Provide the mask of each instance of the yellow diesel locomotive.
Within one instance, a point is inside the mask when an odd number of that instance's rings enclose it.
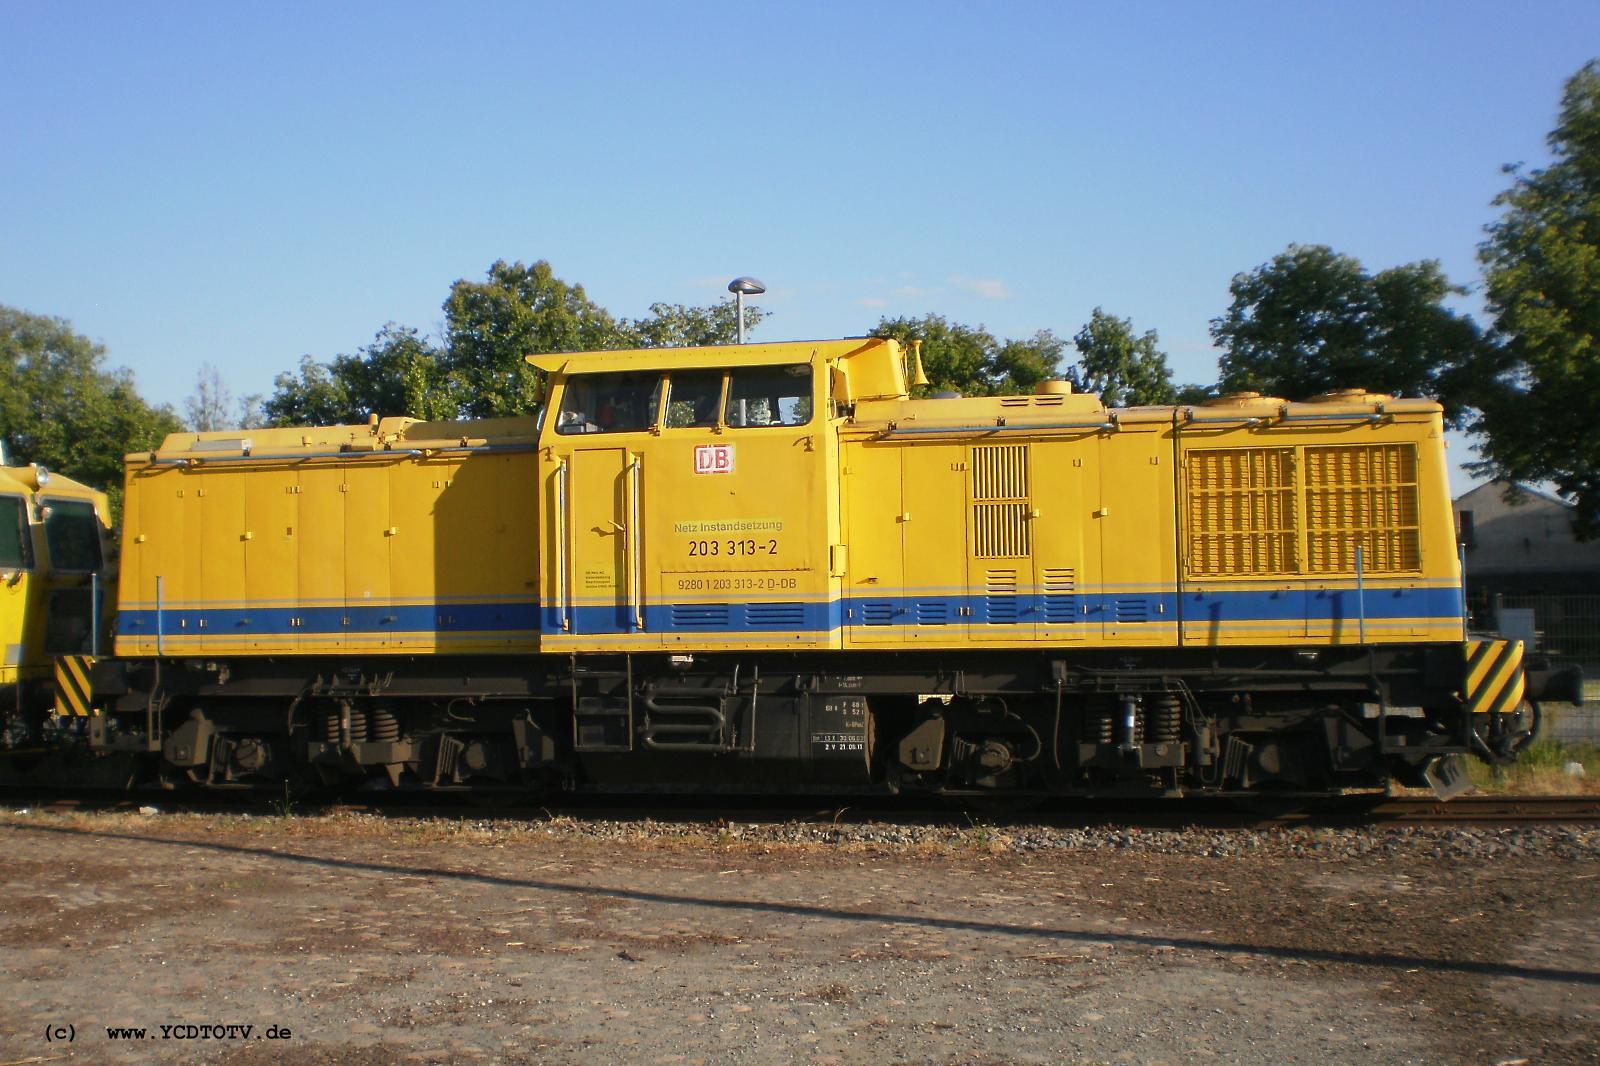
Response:
[[[97,661],[82,744],[94,758],[128,758],[148,776],[221,788],[299,781],[404,788],[912,791],[964,795],[1326,794],[1398,781],[1455,790],[1460,760],[1530,693],[1517,644],[1487,642],[1469,664],[1439,406],[1352,391],[1296,402],[1239,394],[1200,405],[1112,410],[1056,381],[1027,396],[910,398],[915,356],[885,338],[531,356],[550,384],[537,417],[440,424],[391,417],[356,426],[171,435],[158,451],[129,456],[114,656]]]
[[[0,466],[0,645],[5,653],[0,664],[0,750],[30,750],[55,737],[59,726],[88,715],[91,704],[87,669],[107,636],[102,627],[116,590],[106,495],[37,465]]]

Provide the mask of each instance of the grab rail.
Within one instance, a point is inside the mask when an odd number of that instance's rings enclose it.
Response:
[[[629,560],[627,577],[629,606],[632,613],[635,629],[645,630],[643,604],[643,575],[640,556],[642,541],[640,526],[639,506],[642,457],[636,455],[629,467],[629,488],[627,508],[627,529]]]
[[[567,554],[568,524],[567,510],[568,504],[568,467],[566,459],[562,457],[556,469],[555,544],[557,571],[556,593],[561,627],[564,631],[571,631],[571,621],[569,587],[570,580]]]

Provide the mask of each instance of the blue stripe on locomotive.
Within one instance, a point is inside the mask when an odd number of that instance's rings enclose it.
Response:
[[[842,626],[1042,625],[1166,623],[1309,622],[1403,619],[1461,620],[1460,591],[1452,586],[1393,589],[1237,590],[1226,591],[914,596],[851,596],[827,602],[778,601],[652,604],[645,609],[645,631],[683,633],[770,632],[827,633]],[[435,632],[523,634],[562,629],[556,608],[531,602],[236,608],[168,608],[163,611],[163,629],[170,636],[365,634]],[[569,609],[573,632],[601,634],[635,631],[626,605],[584,605]],[[154,609],[120,611],[117,628],[123,636],[150,637],[157,631]]]

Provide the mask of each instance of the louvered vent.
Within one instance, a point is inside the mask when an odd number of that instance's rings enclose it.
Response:
[[[1117,623],[1131,623],[1148,621],[1150,617],[1150,601],[1143,597],[1119,597],[1114,600],[1114,616]]]
[[[1416,453],[1412,444],[1309,447],[1305,449],[1305,495],[1308,571],[1312,573],[1348,573],[1356,570],[1355,548],[1362,547],[1362,568],[1369,572],[1415,572],[1421,570]]]
[[[730,609],[728,604],[676,604],[671,607],[671,623],[674,628],[692,629],[728,628]]]
[[[1296,542],[1296,495],[1294,483],[1294,452],[1293,448],[1196,450],[1188,453],[1186,464],[1187,482],[1186,565],[1189,575],[1230,577],[1298,573]]]
[[[943,600],[919,600],[916,604],[916,620],[918,625],[946,625],[950,620],[951,608],[948,602]]]
[[[985,592],[985,621],[991,624],[1014,624],[1018,621],[1017,571],[1011,569],[986,571]]]
[[[1052,624],[1069,624],[1078,620],[1078,598],[1076,594],[1075,570],[1067,568],[1050,568],[1042,571],[1043,585],[1042,609],[1045,622]]]
[[[894,619],[895,609],[894,602],[890,600],[864,601],[860,606],[862,624],[869,626],[878,626],[891,625]]]
[[[746,609],[746,617],[749,624],[760,627],[802,627],[805,622],[805,611],[804,604],[797,602],[751,603]]]
[[[980,445],[972,449],[973,553],[976,558],[1025,558],[1031,555],[1031,531],[1029,523],[1030,495],[1027,445]]]

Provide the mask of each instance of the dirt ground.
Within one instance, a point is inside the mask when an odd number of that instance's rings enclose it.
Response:
[[[555,827],[444,824],[406,819],[2,813],[0,828],[0,1063],[190,1061],[223,1062],[1076,1062],[1415,1063],[1595,1062],[1600,1050],[1600,849],[1450,843],[1434,833],[1374,844],[1357,835],[1307,858],[1264,830],[1216,847],[1064,846],[1018,851],[1000,830],[963,833],[938,843],[891,844],[846,835],[833,845],[797,844],[713,829],[603,836]],[[146,1027],[144,1039],[110,1039],[115,1026]]]

